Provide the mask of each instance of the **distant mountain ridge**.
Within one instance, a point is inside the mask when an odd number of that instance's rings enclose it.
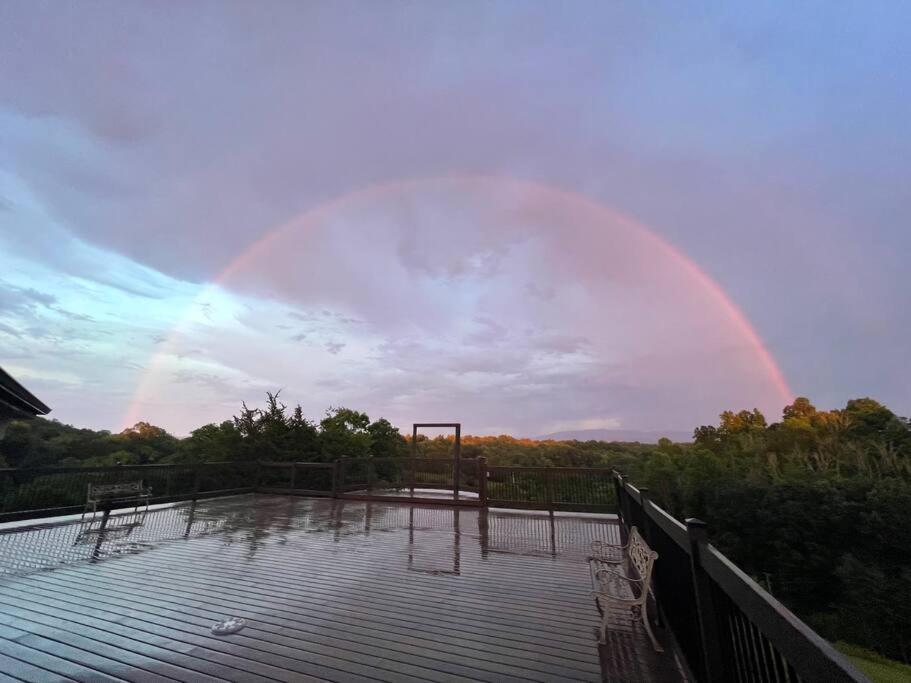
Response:
[[[539,440],[566,440],[620,442],[636,442],[656,445],[661,438],[667,438],[675,442],[692,442],[692,432],[688,432],[676,430],[658,431],[648,431],[613,429],[586,429],[582,430],[561,431],[535,437]]]

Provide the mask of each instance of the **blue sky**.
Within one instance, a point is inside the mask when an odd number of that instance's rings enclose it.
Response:
[[[559,188],[627,215],[684,253],[719,284],[752,323],[794,390],[829,408],[859,394],[876,396],[903,414],[911,413],[911,379],[905,358],[911,323],[908,276],[911,133],[908,7],[902,3],[371,3],[9,3],[0,6],[0,361],[70,423],[114,429],[136,416],[184,433],[276,388],[317,417],[326,406],[345,404],[396,420],[461,419],[469,431],[532,435],[564,428],[690,429],[726,408],[757,407],[777,415],[781,403],[744,339],[675,260],[610,217],[596,217],[548,194],[516,197],[508,178]],[[292,226],[271,248],[220,281],[218,275],[255,241],[284,223]],[[417,184],[379,197],[358,196],[365,187],[418,178]],[[455,189],[439,179],[454,175],[505,179]],[[300,216],[352,192],[361,199],[338,203],[308,224]]]

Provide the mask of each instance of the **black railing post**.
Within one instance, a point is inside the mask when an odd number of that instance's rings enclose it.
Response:
[[[256,469],[254,479],[254,486],[257,493],[261,487],[262,479],[262,474],[263,464],[260,460],[256,460]]]
[[[488,507],[487,474],[487,470],[486,457],[481,456],[477,458],[478,494],[480,507]]]
[[[296,488],[296,484],[297,468],[296,463],[291,463],[291,472],[290,487],[292,491]]]
[[[618,516],[621,516],[621,506],[622,492],[620,484],[620,473],[616,470],[611,470],[611,476],[612,484],[614,489],[615,501]]]
[[[720,683],[726,680],[720,634],[712,598],[710,579],[702,567],[702,552],[708,542],[706,523],[696,518],[689,518],[685,520],[690,543],[690,562],[698,622],[702,659],[702,675],[699,679],[713,683]]]
[[[340,486],[340,479],[342,466],[340,459],[333,462],[332,473],[332,498],[339,498]]]
[[[644,487],[639,489],[641,497],[643,527],[640,531],[646,542],[650,547],[654,548],[654,536],[651,518],[649,512],[650,490]]]
[[[615,483],[618,500],[618,512],[621,522],[619,526],[620,528],[621,544],[625,545],[628,541],[630,524],[629,509],[629,495],[626,489],[623,475],[616,471]]]

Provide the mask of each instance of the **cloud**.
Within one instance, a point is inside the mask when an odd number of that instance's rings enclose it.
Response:
[[[337,355],[345,348],[346,344],[341,342],[330,342],[326,344],[326,349],[329,353],[333,355]]]
[[[18,330],[11,326],[0,322],[0,332],[2,332],[13,337],[21,338],[22,334]]]
[[[17,287],[0,279],[0,314],[19,313],[26,311],[33,311],[40,307],[51,307],[56,301],[55,296],[27,287]]]
[[[525,178],[582,194],[637,218],[689,255],[743,307],[799,389],[834,404],[855,393],[874,393],[901,406],[911,401],[903,340],[911,331],[911,314],[898,293],[911,288],[905,257],[911,237],[900,219],[911,207],[907,187],[909,72],[900,68],[911,24],[901,9],[776,12],[755,4],[711,9],[696,17],[676,7],[593,3],[559,15],[536,4],[352,6],[343,3],[275,5],[267,14],[242,4],[169,6],[105,3],[76,8],[35,1],[0,8],[0,136],[0,255],[3,358],[33,356],[32,371],[78,372],[111,388],[87,401],[75,391],[59,395],[62,412],[109,426],[147,374],[162,373],[142,405],[148,416],[182,431],[262,387],[286,386],[316,411],[342,400],[407,421],[417,412],[462,416],[478,430],[503,428],[539,434],[541,424],[616,415],[628,427],[688,427],[737,402],[778,409],[749,349],[667,254],[640,237],[548,193],[424,180],[472,175]],[[278,226],[289,226],[268,249],[250,249]],[[248,254],[227,278],[225,267]]]
[[[622,425],[622,421],[615,417],[593,417],[578,420],[558,421],[545,428],[545,432],[550,433],[565,431],[590,430],[602,429],[606,430],[619,429]]]

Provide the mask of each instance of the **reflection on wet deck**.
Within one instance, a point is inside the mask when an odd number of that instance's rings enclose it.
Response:
[[[0,531],[0,680],[36,680],[437,681],[602,680],[602,670],[593,630],[599,621],[591,599],[586,557],[591,539],[618,540],[616,524],[609,518],[397,504],[249,495],[151,510],[140,523],[112,514],[103,533],[75,522]],[[652,680],[653,655],[636,631],[619,628],[600,655],[611,680]],[[246,629],[229,637],[212,636],[212,624],[232,616],[247,619]]]

